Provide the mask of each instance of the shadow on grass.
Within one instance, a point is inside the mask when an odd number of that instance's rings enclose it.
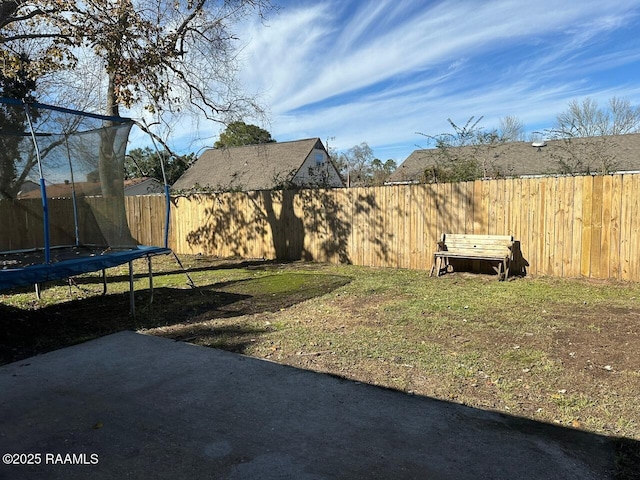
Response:
[[[508,455],[502,455],[494,450],[491,444],[500,433],[516,438],[521,435],[538,440],[539,452],[531,451],[538,454],[542,457],[547,456],[558,445],[562,446],[562,454],[554,453],[552,458],[566,468],[566,473],[571,470],[570,464],[578,458],[592,469],[593,476],[579,478],[589,478],[624,480],[638,480],[640,469],[640,441],[624,437],[609,436],[491,410],[486,410],[424,395],[407,395],[404,390],[377,385],[370,385],[372,389],[389,391],[398,397],[396,407],[398,411],[403,411],[403,406],[409,406],[414,402],[423,403],[423,411],[433,415],[451,416],[457,420],[451,422],[452,432],[460,429],[459,423],[464,423],[470,432],[488,432],[485,439],[470,437],[469,434],[454,438],[455,432],[448,439],[446,435],[441,438],[442,443],[469,444],[469,457],[482,455],[486,463],[476,463],[465,478],[529,478],[533,479],[562,478],[578,478],[574,476],[565,476],[560,472],[552,471],[551,464],[547,469],[548,476],[541,476],[533,470],[529,476],[512,476],[506,473],[510,468],[521,473],[523,466],[515,463]],[[337,374],[324,372],[320,375],[327,375],[346,383],[353,383],[353,379]],[[531,464],[542,469],[536,457],[531,456]],[[460,463],[469,462],[466,455],[457,458]],[[481,471],[484,475],[478,475]]]
[[[164,263],[160,270],[154,262],[152,269],[154,279],[164,277],[162,276],[184,275],[185,285],[187,281],[186,273],[190,274],[215,271],[244,269],[256,271],[262,271],[277,270],[283,267],[289,268],[295,268],[296,265],[303,265],[306,270],[312,269],[312,264],[297,261],[289,262],[285,262],[277,260],[265,260],[261,259],[251,260],[227,260],[218,262],[211,264],[211,259],[207,257],[203,257],[203,263],[209,263],[201,266],[193,266],[183,269],[176,265],[169,268]],[[103,279],[100,272],[95,272],[92,274],[87,274],[73,278],[73,283],[77,285],[102,285]],[[134,280],[140,280],[144,281],[149,277],[148,269],[141,264],[135,267],[133,276]],[[107,273],[107,283],[129,282],[129,274],[125,273],[111,274]],[[33,291],[33,286],[15,288],[14,292],[29,292]],[[59,285],[66,284],[66,281],[58,281],[56,282],[51,282]]]
[[[615,478],[618,480],[630,480],[639,478],[640,474],[640,442],[625,438],[614,438],[610,440],[615,443],[614,444],[616,460],[615,473]]]
[[[348,283],[351,278],[335,275],[287,273],[280,275],[264,275],[260,277],[223,282],[194,289],[186,289],[162,287],[154,289],[153,303],[149,303],[150,293],[145,289],[136,291],[136,318],[129,316],[129,292],[105,295],[93,294],[85,298],[69,300],[69,297],[57,303],[35,309],[21,308],[0,304],[0,365],[86,341],[123,330],[149,329],[181,324],[196,324],[214,319],[223,319],[265,312],[274,312],[327,293]],[[216,326],[190,330],[189,336],[196,340],[205,335],[212,346],[238,352],[244,351],[246,338],[263,334],[267,330],[257,329],[242,331],[235,327]]]
[[[98,295],[58,303],[33,310],[17,308],[0,304],[0,327],[2,331],[0,338],[0,363],[7,363],[89,340],[118,331],[150,328],[188,321],[193,316],[209,310],[214,315],[222,311],[226,306],[246,299],[247,295],[219,292],[209,288],[193,290],[167,289],[162,288],[155,291],[154,304],[137,309],[135,319],[129,315],[129,293]],[[143,302],[143,295],[136,295],[136,301]]]
[[[561,440],[563,444],[570,445],[578,451],[588,451],[588,444],[600,441],[609,445],[613,452],[613,464],[611,468],[612,477],[601,477],[605,478],[612,478],[618,480],[636,480],[640,471],[640,442],[635,440],[623,437],[612,437],[575,429],[546,423],[526,418],[511,416],[500,412],[499,415],[508,419],[510,425],[513,429],[542,438],[550,438],[556,440]]]

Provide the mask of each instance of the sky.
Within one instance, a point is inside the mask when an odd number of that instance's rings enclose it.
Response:
[[[239,27],[238,34],[243,46],[238,57],[242,66],[238,77],[244,90],[258,95],[268,114],[264,119],[246,120],[266,128],[278,142],[316,137],[342,152],[365,141],[380,160],[394,159],[399,165],[413,150],[431,146],[426,136],[452,132],[448,119],[461,126],[471,117],[483,117],[479,125],[487,129],[498,127],[501,117],[516,116],[530,133],[552,127],[556,116],[567,108],[569,101],[590,97],[603,106],[613,97],[623,97],[640,106],[640,0],[552,0],[527,1],[517,0],[475,1],[369,0],[273,0],[281,8],[263,21],[248,20]],[[184,141],[194,132],[175,133]],[[194,152],[199,146],[190,142]]]

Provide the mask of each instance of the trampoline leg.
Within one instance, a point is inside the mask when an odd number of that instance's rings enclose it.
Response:
[[[184,267],[182,263],[176,253],[172,251],[172,253],[176,261],[182,270],[185,274],[188,280],[188,284],[189,284],[191,288],[195,289],[196,287],[195,283],[193,281],[188,272]]]
[[[152,260],[151,256],[147,256],[148,267],[149,277],[149,283],[150,297],[149,304],[152,304],[153,300],[154,291],[153,288],[153,281],[152,264]]]
[[[107,291],[106,271],[105,269],[102,269],[102,273],[103,289],[102,296],[106,295]]]
[[[35,283],[35,291],[37,299],[40,300],[41,298],[41,290],[40,285],[39,283]]]
[[[129,275],[130,297],[130,314],[135,320],[135,303],[134,286],[133,265],[133,261],[131,260],[127,263],[129,263]]]

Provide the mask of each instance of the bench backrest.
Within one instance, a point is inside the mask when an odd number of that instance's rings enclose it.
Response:
[[[508,256],[513,243],[513,236],[507,235],[483,235],[461,234],[443,234],[441,240],[442,244],[446,250],[462,254],[494,256],[498,257]]]

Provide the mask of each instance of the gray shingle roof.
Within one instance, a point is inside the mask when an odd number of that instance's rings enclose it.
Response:
[[[479,150],[480,164],[484,164],[487,177],[514,177],[544,175],[552,175],[561,173],[559,158],[566,157],[566,144],[564,140],[548,140],[543,148],[533,147],[531,142],[508,142],[492,149]],[[614,171],[640,171],[640,134],[628,134],[623,135],[572,139],[576,150],[587,151],[587,142],[599,142],[610,156],[614,157]],[[429,167],[435,166],[439,157],[437,148],[413,151],[407,158],[389,178],[388,182],[409,182],[422,181],[425,170]],[[598,168],[598,160],[594,158],[591,162],[591,172],[595,173]],[[459,147],[466,150],[466,155],[471,153],[470,147]]]
[[[272,189],[276,183],[286,180],[292,173],[296,173],[314,148],[325,149],[318,137],[302,140],[217,149],[207,149],[200,157],[171,187],[175,190],[190,189],[197,185],[204,187],[227,189],[256,190],[265,190]]]

